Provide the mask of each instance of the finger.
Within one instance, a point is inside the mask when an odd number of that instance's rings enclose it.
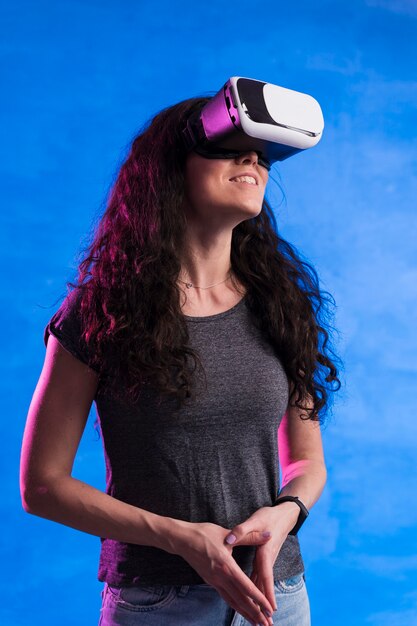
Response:
[[[256,569],[252,572],[250,579],[258,589],[265,595],[264,590],[262,586],[261,580]]]
[[[268,599],[275,611],[277,610],[273,572],[272,566],[262,553],[257,553],[258,582],[258,586],[260,590]]]
[[[259,621],[266,619],[259,610],[259,607],[255,607],[255,613],[252,607],[254,607],[253,603],[249,603],[249,609],[246,609],[246,601],[244,607],[241,602],[237,602],[235,597],[229,594],[226,590],[222,589],[217,589],[220,596],[236,611],[241,615],[250,623],[255,625],[260,623],[269,626],[270,622],[268,621]]]
[[[232,576],[222,580],[218,586],[233,599],[231,604],[241,615],[249,616],[249,621],[259,624],[272,624],[271,618],[273,611],[272,606],[268,603],[267,598],[263,595],[238,566],[236,568],[236,579]]]
[[[262,545],[267,543],[270,539],[272,535],[270,531],[265,530],[265,531],[252,530],[242,534],[237,531],[229,533],[229,534],[225,539],[226,544],[234,547],[238,545]]]
[[[236,578],[230,580],[231,584],[238,592],[243,594],[249,597],[257,604],[271,613],[272,608],[273,608],[266,597],[250,579],[243,573],[243,577]]]
[[[273,612],[273,607],[270,603],[267,598],[249,578],[240,570],[242,576],[238,575],[235,579],[229,579],[229,583],[227,587],[228,592],[235,597],[239,597],[244,603],[248,610],[252,602],[253,611],[255,609],[254,617],[257,617],[259,623],[264,623],[259,620],[259,615],[271,616]],[[271,621],[267,621],[266,623],[271,623]]]
[[[261,590],[268,599],[270,603],[273,607],[275,612],[277,610],[275,594],[274,580],[272,574],[262,580]]]

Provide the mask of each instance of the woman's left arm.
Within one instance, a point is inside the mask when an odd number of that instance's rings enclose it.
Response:
[[[289,495],[298,497],[309,510],[319,498],[325,485],[327,477],[320,426],[319,422],[300,418],[303,411],[295,407],[289,407],[282,420],[278,432],[278,441],[279,457],[282,473],[282,487],[279,496]],[[278,506],[290,505],[299,512],[299,507],[294,503],[285,503]]]
[[[278,441],[279,457],[282,473],[282,486],[279,496],[297,496],[309,511],[319,498],[324,488],[327,476],[324,457],[320,425],[317,421],[301,419],[302,410],[289,406],[281,422],[278,432]],[[267,543],[257,547],[251,579],[266,596],[276,610],[273,573],[273,566],[286,537],[296,524],[300,511],[299,506],[293,502],[285,502],[274,507],[264,507],[255,512],[251,517],[231,530],[237,541],[230,542],[233,546],[246,544],[251,537],[261,532],[270,532],[271,536]]]

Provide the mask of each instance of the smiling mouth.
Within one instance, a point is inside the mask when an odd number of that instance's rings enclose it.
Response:
[[[247,176],[243,177],[242,175],[242,177],[238,177],[230,179],[229,180],[229,181],[235,183],[239,183],[254,186],[254,187],[258,186],[255,178]]]

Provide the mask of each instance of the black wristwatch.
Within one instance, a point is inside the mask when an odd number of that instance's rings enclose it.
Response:
[[[299,530],[309,514],[308,510],[305,506],[299,499],[298,497],[294,496],[281,496],[283,497],[278,497],[273,506],[275,506],[288,501],[295,502],[299,506],[300,510],[299,516],[296,524],[292,530],[287,534],[292,535],[296,535]]]

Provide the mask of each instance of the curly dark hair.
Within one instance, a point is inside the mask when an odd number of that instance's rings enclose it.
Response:
[[[179,408],[186,399],[193,396],[196,369],[204,370],[198,353],[190,347],[187,326],[180,304],[181,291],[177,282],[181,268],[181,254],[186,248],[186,219],[183,209],[185,163],[187,154],[181,138],[181,131],[189,115],[201,108],[209,97],[187,99],[161,111],[147,123],[134,140],[109,195],[106,209],[95,230],[91,242],[82,252],[76,282],[67,282],[67,287],[79,290],[82,337],[100,374],[99,394],[103,388],[136,401],[144,384],[154,384],[162,395],[177,398]],[[259,216],[241,222],[233,229],[231,249],[232,272],[246,291],[247,304],[253,321],[272,345],[283,366],[291,386],[290,403],[304,410],[303,418],[321,421],[329,406],[329,392],[340,388],[335,355],[330,346],[329,304],[334,305],[333,297],[320,290],[316,271],[300,257],[293,246],[278,235],[277,224],[271,207],[265,199]]]

